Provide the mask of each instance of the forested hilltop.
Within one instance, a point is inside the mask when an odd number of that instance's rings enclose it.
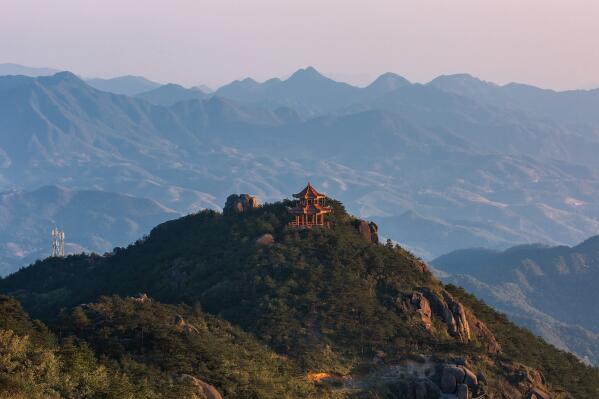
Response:
[[[428,272],[426,265],[399,246],[378,244],[364,222],[347,214],[341,203],[330,200],[335,213],[328,219],[332,228],[290,229],[286,201],[249,209],[229,209],[224,212],[204,211],[159,225],[149,235],[126,248],[117,248],[105,255],[80,255],[42,260],[0,281],[0,292],[16,299],[2,298],[14,310],[2,313],[0,352],[10,354],[0,367],[3,386],[8,387],[9,397],[31,397],[27,392],[49,392],[46,397],[111,397],[302,398],[440,398],[442,393],[464,398],[485,395],[491,398],[594,398],[599,396],[599,371],[581,364],[575,357],[555,349],[456,287],[444,286]],[[38,365],[49,373],[31,372],[44,358],[52,358],[52,366]],[[83,362],[90,375],[78,376],[74,361]],[[39,318],[47,325],[29,319],[15,300],[34,318]],[[109,390],[123,387],[117,395]],[[25,346],[13,343],[27,341]]]

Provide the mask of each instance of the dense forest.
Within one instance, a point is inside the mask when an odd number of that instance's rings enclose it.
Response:
[[[361,221],[347,214],[342,204],[332,200],[331,228],[290,229],[286,201],[237,212],[204,211],[159,225],[149,235],[126,248],[117,248],[105,255],[87,254],[42,260],[0,281],[0,290],[6,295],[3,306],[13,310],[2,313],[2,354],[15,348],[20,373],[11,373],[8,365],[0,365],[3,384],[24,398],[42,386],[56,397],[211,397],[198,384],[208,384],[226,398],[338,397],[371,398],[436,398],[442,390],[464,388],[468,393],[498,398],[533,397],[578,398],[599,398],[599,372],[520,328],[459,288],[443,285],[430,274],[425,264],[398,245],[373,243],[360,232]],[[447,388],[447,371],[455,369],[473,378]],[[44,381],[31,368],[51,366],[38,363],[46,357],[52,358],[53,370]],[[17,299],[31,316],[42,321],[32,321],[18,305]],[[85,368],[72,368],[73,361],[85,362]],[[81,369],[97,377],[75,375]]]

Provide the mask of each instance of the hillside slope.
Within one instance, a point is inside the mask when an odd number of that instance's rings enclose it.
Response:
[[[292,374],[294,367],[292,363],[273,353],[253,338],[227,323],[205,314],[197,307],[164,305],[145,297],[128,298],[104,297],[97,302],[83,305],[61,313],[56,335],[40,322],[31,320],[14,299],[0,296],[0,380],[0,398],[124,398],[150,398],[221,399],[221,395],[238,398],[290,398],[313,397],[318,394],[316,389]]]
[[[147,238],[105,257],[79,255],[39,262],[0,281],[0,290],[18,298],[32,315],[51,320],[59,309],[95,301],[103,295],[130,296],[142,291],[157,300],[169,303],[200,303],[205,311],[239,326],[279,353],[293,360],[301,372],[327,392],[345,397],[413,398],[421,390],[437,396],[440,388],[450,393],[459,388],[496,398],[512,398],[548,390],[557,398],[569,397],[564,390],[577,398],[591,398],[599,392],[598,371],[586,367],[572,356],[556,350],[457,289],[445,287],[430,274],[425,265],[400,247],[370,243],[359,231],[360,221],[347,214],[340,203],[332,201],[334,212],[331,229],[295,230],[287,228],[287,203],[274,203],[240,213],[205,211],[157,226]],[[461,388],[446,379],[456,368],[474,377]],[[92,331],[85,336],[99,349],[103,338]],[[265,234],[271,234],[274,240],[256,240]]]
[[[595,290],[599,281],[599,237],[593,237],[574,247],[518,246],[502,252],[475,249],[459,251],[440,257],[432,262],[433,266],[449,274],[445,280],[462,286],[502,311],[506,312],[518,322],[529,327],[549,341],[564,349],[569,350],[595,364],[599,364],[599,311],[595,305],[596,299]]]

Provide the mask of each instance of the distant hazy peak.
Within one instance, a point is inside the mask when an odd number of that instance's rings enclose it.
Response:
[[[101,81],[124,81],[126,80],[142,82],[157,84],[158,83],[153,82],[142,76],[134,75],[122,75],[124,76],[120,76],[112,78],[96,78],[90,79],[88,80]]]
[[[411,84],[411,82],[401,76],[391,72],[388,72],[381,75],[369,85],[368,84],[367,89],[373,90],[380,90],[389,91],[394,90],[401,87],[406,86]]]
[[[310,67],[300,69],[298,70],[289,77],[289,81],[293,80],[302,79],[329,79],[317,71],[314,67],[308,66]]]
[[[104,91],[115,93],[115,94],[134,95],[160,87],[161,84],[151,81],[141,76],[126,75],[117,77],[105,79],[106,78],[100,78],[86,79],[86,83],[95,88]]]
[[[494,83],[485,81],[466,73],[459,73],[461,74],[442,75],[434,79],[427,84],[434,86],[455,85],[462,85],[476,86],[499,87]]]
[[[64,72],[59,72],[51,76],[45,76],[37,78],[42,82],[53,84],[66,82],[73,83],[85,84],[85,82],[78,77],[78,76],[71,72],[67,71],[62,71]]]
[[[55,69],[41,67],[41,68],[26,66],[18,64],[12,63],[0,63],[0,75],[20,75],[34,77],[52,75],[60,71]]]
[[[221,87],[219,90],[224,89],[230,88],[241,89],[253,89],[259,87],[260,87],[260,83],[259,83],[255,80],[253,78],[247,77],[241,80],[235,80],[232,82]]]
[[[599,251],[599,235],[588,238],[584,241],[573,248],[575,250],[587,249],[592,248],[597,251],[598,249]]]

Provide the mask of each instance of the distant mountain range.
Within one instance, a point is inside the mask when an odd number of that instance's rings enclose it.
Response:
[[[57,69],[41,67],[42,68],[25,66],[17,64],[11,63],[0,63],[0,76],[5,75],[21,75],[33,77],[43,76],[47,76],[55,74],[61,71],[57,70]]]
[[[250,78],[239,81],[235,81],[216,90],[215,95],[246,103],[268,108],[289,107],[308,117],[331,112],[345,112],[342,108],[356,106],[363,107],[370,101],[396,89],[410,85],[409,81],[402,77],[391,73],[384,74],[366,88],[359,88],[345,83],[337,82],[322,75],[311,66],[297,71],[285,80],[275,78],[259,83]]]
[[[519,246],[502,252],[483,249],[460,250],[433,260],[432,265],[441,271],[444,280],[463,287],[497,309],[507,314],[517,323],[529,328],[549,342],[561,348],[575,353],[580,357],[595,365],[599,365],[599,310],[597,306],[596,288],[599,284],[599,236],[595,236],[574,247],[561,246],[557,247],[549,247],[537,245]]]
[[[599,121],[599,114],[597,110],[599,106],[599,89],[589,90],[572,90],[560,92],[539,88],[524,84],[512,83],[502,86],[483,81],[467,74],[459,74],[457,75],[441,76],[431,81],[429,85],[445,91],[467,97],[478,102],[511,109],[524,111],[535,115],[561,122],[577,125],[596,125]]]
[[[89,190],[83,191],[76,191],[54,186],[46,186],[31,192],[13,191],[0,193],[0,277],[38,259],[45,259],[50,254],[50,230],[56,226],[66,232],[66,253],[95,252],[100,254],[111,251],[115,246],[124,246],[142,237],[156,224],[179,216],[177,213],[151,200],[132,197],[121,194]]]
[[[154,89],[137,94],[136,97],[151,102],[152,104],[169,106],[178,102],[197,99],[206,99],[209,95],[198,88],[187,89],[179,85],[173,84],[165,84]]]
[[[217,209],[230,192],[251,192],[265,202],[291,194],[308,180],[345,203],[353,213],[378,220],[383,235],[397,240],[429,259],[452,250],[475,246],[504,248],[521,243],[573,244],[599,232],[599,158],[599,124],[592,124],[594,91],[569,92],[566,97],[591,104],[578,109],[586,123],[570,123],[567,117],[549,117],[524,106],[510,105],[477,97],[461,87],[488,87],[487,98],[509,89],[462,75],[446,77],[426,85],[413,84],[395,74],[385,74],[363,89],[323,77],[313,68],[305,68],[285,80],[273,79],[261,83],[248,79],[220,87],[214,95],[174,85],[161,86],[133,97],[97,90],[69,72],[38,78],[10,76],[0,78],[0,188],[32,190],[51,183],[75,189],[100,189],[153,199],[183,213],[206,207]],[[548,103],[567,94],[538,89]]]
[[[121,94],[130,96],[134,96],[144,92],[153,90],[158,88],[162,85],[140,76],[122,76],[108,79],[97,78],[91,79],[87,79],[86,83],[95,88],[100,90],[117,94]]]

